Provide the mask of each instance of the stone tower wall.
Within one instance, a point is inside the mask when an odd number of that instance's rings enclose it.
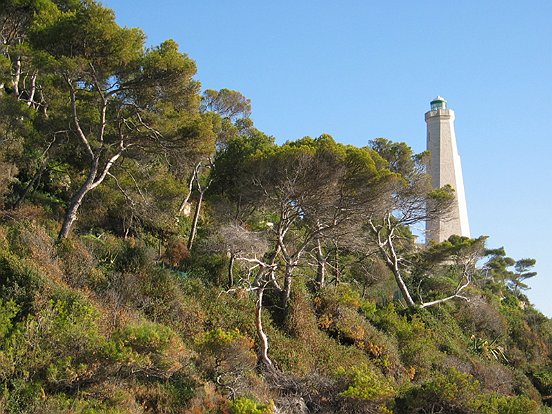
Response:
[[[454,122],[455,116],[451,109],[436,109],[426,113],[425,117],[427,125],[427,148],[431,154],[429,165],[429,172],[432,178],[432,184],[434,188],[439,188],[447,184],[451,185],[455,191],[456,202],[451,211],[446,217],[436,218],[428,221],[426,225],[426,240],[440,242],[445,240],[453,234],[470,237],[468,218],[460,157],[457,150]]]

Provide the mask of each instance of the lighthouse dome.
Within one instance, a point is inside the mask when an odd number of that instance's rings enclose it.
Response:
[[[430,102],[432,112],[433,110],[442,109],[447,109],[447,102],[443,97],[439,96],[438,96]]]

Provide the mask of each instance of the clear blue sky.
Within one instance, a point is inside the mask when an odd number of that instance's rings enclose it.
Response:
[[[508,255],[517,258],[536,257],[539,275],[531,281],[530,299],[548,316],[552,316],[552,184],[552,0],[479,0],[427,2],[404,0],[390,2],[357,0],[285,0],[273,1],[183,0],[135,1],[107,0],[103,4],[114,9],[121,25],[143,28],[151,46],[171,37],[197,62],[199,79],[204,88],[238,90],[252,100],[254,121],[258,128],[277,137],[277,142],[328,133],[341,142],[364,146],[371,139],[382,136],[397,141],[405,141],[417,151],[425,149],[425,113],[436,94],[444,96],[456,113],[456,132],[462,161],[472,236],[489,235],[489,247],[505,246]]]

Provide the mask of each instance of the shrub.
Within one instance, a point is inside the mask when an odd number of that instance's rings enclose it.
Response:
[[[541,369],[534,372],[532,376],[534,385],[539,391],[543,395],[552,395],[552,367],[546,367]]]
[[[46,397],[42,396],[34,409],[33,413],[64,414],[128,414],[135,413],[139,408],[137,403],[133,404],[126,401],[121,402],[115,401],[97,399],[89,396],[85,398],[71,397],[64,394],[55,394],[57,395]]]
[[[113,344],[109,350],[109,355],[125,366],[129,373],[140,374],[146,377],[168,378],[182,366],[183,359],[191,356],[175,332],[166,326],[151,322],[143,322],[138,324],[131,324],[114,333],[112,340]]]
[[[479,396],[473,404],[480,414],[535,414],[539,413],[539,405],[534,401],[523,395],[519,396],[507,396],[494,393],[486,394]]]
[[[187,245],[185,240],[181,238],[171,238],[167,244],[163,258],[165,263],[175,268],[181,268],[189,258],[190,254],[187,248]]]
[[[315,301],[316,308],[323,307],[334,306],[337,304],[356,310],[362,314],[362,315],[371,320],[374,316],[376,312],[376,304],[366,299],[362,298],[359,292],[351,286],[346,284],[341,284],[333,288],[328,287],[319,295]]]
[[[91,253],[79,239],[71,238],[67,238],[57,243],[57,253],[62,262],[61,265],[65,275],[65,279],[71,286],[80,288],[85,287],[98,288],[104,281],[105,276],[98,268],[98,263]]]
[[[436,331],[427,329],[421,315],[417,314],[409,315],[400,315],[392,304],[380,310],[379,308],[376,314],[376,324],[381,329],[397,338],[397,345],[401,361],[404,366],[415,369],[416,378],[423,379],[429,376],[434,366],[443,359],[443,354],[440,353],[436,346],[436,342],[434,336]]]
[[[254,342],[251,338],[243,335],[236,329],[229,331],[218,328],[200,335],[196,338],[196,342],[199,352],[198,365],[205,370],[209,378],[233,393],[239,392],[242,389],[246,388],[247,384],[246,377],[248,373],[252,374],[257,362],[256,354],[253,350]]]
[[[42,290],[45,282],[43,277],[34,269],[29,266],[15,255],[8,251],[0,251],[0,298],[8,301],[13,300],[20,308],[20,315],[23,316],[29,313],[32,309],[36,292]]]
[[[133,238],[123,244],[121,249],[115,260],[114,264],[115,270],[123,273],[127,272],[136,273],[144,272],[151,269],[151,267],[154,261],[155,253],[152,248],[138,244]]]
[[[347,389],[339,394],[340,396],[366,400],[383,400],[391,398],[396,393],[391,383],[386,379],[376,370],[366,365],[359,365],[348,370],[342,369],[338,370],[338,376],[345,378],[348,384]]]
[[[397,340],[380,331],[366,319],[367,308],[372,309],[371,302],[365,301],[354,291],[347,287],[342,289],[333,289],[316,298],[316,308],[319,314],[318,323],[319,327],[341,343],[347,345],[352,345],[364,352],[366,356],[382,369],[385,373],[394,376],[397,380],[407,372],[402,367],[397,346]]]
[[[231,414],[270,414],[274,412],[273,408],[269,405],[260,404],[256,402],[256,401],[246,397],[240,397],[230,403],[230,406],[229,406]]]
[[[226,331],[230,331],[238,328],[242,334],[252,337],[256,336],[255,326],[254,301],[254,295],[243,291],[237,291],[236,294],[221,294],[221,289],[214,286],[206,285],[204,281],[195,277],[190,277],[181,283],[181,288],[185,297],[194,300],[200,307],[204,313],[205,317],[204,324],[208,329],[215,329],[219,327]],[[268,314],[264,317],[267,330],[270,324]]]
[[[327,342],[318,339],[313,342],[309,342],[299,339],[291,337],[280,330],[273,327],[266,326],[266,331],[269,338],[269,346],[270,344],[269,355],[274,363],[284,371],[299,376],[306,375],[316,369],[317,364],[317,360],[324,359],[338,344],[329,338]],[[325,344],[326,348],[322,349],[318,348],[320,344]],[[328,366],[321,366],[320,369],[326,370]],[[331,358],[335,357],[332,353]]]
[[[7,393],[4,397],[10,412],[32,412],[36,402],[37,392],[42,396],[46,392],[55,392],[60,390],[73,391],[96,376],[99,370],[109,371],[109,366],[101,357],[106,340],[100,333],[97,326],[98,315],[93,307],[77,295],[61,292],[54,298],[46,302],[45,306],[35,314],[26,315],[24,319],[13,326],[5,338],[0,355],[0,373]]]
[[[225,253],[208,253],[210,252],[203,253],[195,251],[195,246],[189,259],[189,270],[191,276],[199,278],[216,286],[221,286],[227,283],[227,275],[228,259]]]
[[[35,411],[40,404],[41,390],[40,384],[36,383],[31,383],[21,380],[15,380],[10,382],[10,390],[8,393],[5,387],[2,399],[4,401],[0,402],[0,406],[1,408],[3,403],[6,413],[20,414],[24,414]]]
[[[479,392],[479,383],[472,377],[468,374],[461,373],[455,369],[451,369],[445,373],[438,372],[434,374],[432,379],[421,384],[410,388],[398,398],[396,404],[397,414],[406,414],[430,412],[445,412],[448,414],[475,414],[476,410],[472,407],[474,398]]]
[[[60,386],[69,387],[90,375],[94,373],[95,367],[91,363],[97,356],[105,342],[98,329],[97,322],[98,315],[95,309],[78,297],[69,295],[64,298],[50,300],[49,304],[35,316],[29,316],[25,321],[18,325],[17,329],[10,338],[10,349],[15,363],[14,368],[16,377],[45,380],[53,386]]]
[[[107,271],[114,269],[114,265],[123,247],[122,248],[123,241],[108,233],[102,233],[98,235],[88,234],[81,236],[81,241],[91,253],[101,267]]]
[[[292,292],[285,318],[285,324],[286,330],[292,337],[306,341],[314,341],[318,336],[322,334],[317,328],[317,321],[309,298],[306,292],[301,289],[296,287]]]
[[[13,318],[17,315],[19,308],[13,300],[7,301],[5,302],[0,299],[0,342],[6,337],[13,327]]]
[[[476,358],[472,361],[472,365],[470,373],[480,382],[483,389],[496,392],[503,394],[510,394],[515,392],[516,384],[515,371],[510,367],[503,365],[497,361],[480,358]]]
[[[497,338],[493,339],[492,341],[472,335],[470,339],[470,349],[474,352],[479,354],[485,358],[490,360],[494,360],[507,363],[509,362],[504,352],[505,351],[504,347],[497,342]]]
[[[467,332],[474,333],[480,336],[496,338],[507,334],[507,324],[505,319],[496,308],[481,298],[467,303],[461,302],[458,306],[459,309],[456,315],[458,322]]]

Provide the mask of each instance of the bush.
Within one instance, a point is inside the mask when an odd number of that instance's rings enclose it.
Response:
[[[458,305],[459,310],[456,314],[456,318],[464,330],[478,336],[497,338],[507,334],[507,324],[505,319],[496,308],[481,298],[466,303],[462,302]]]
[[[229,406],[231,414],[270,414],[274,412],[271,406],[269,405],[260,404],[253,400],[245,397],[240,397],[233,401]]]
[[[301,288],[296,286],[292,291],[292,292],[285,318],[285,327],[288,334],[295,338],[305,341],[315,341],[318,336],[322,334],[317,327],[317,322],[312,305],[307,293]]]
[[[328,287],[315,299],[315,304],[318,308],[321,305],[340,304],[349,308],[356,310],[367,318],[371,320],[374,316],[376,312],[376,304],[366,299],[362,298],[359,292],[351,286],[346,284],[340,284],[334,288]]]
[[[124,243],[115,260],[114,265],[115,270],[124,273],[138,273],[145,272],[151,269],[154,261],[155,253],[152,248],[137,243],[134,239],[131,239]]]
[[[391,383],[387,380],[376,370],[366,365],[361,365],[348,370],[340,369],[337,374],[342,377],[347,381],[347,389],[339,394],[340,396],[364,400],[383,400],[388,399],[394,396],[395,391]]]
[[[13,327],[13,318],[17,315],[19,308],[13,300],[8,301],[4,302],[4,301],[0,299],[0,342],[6,337]]]
[[[482,389],[503,394],[508,394],[515,393],[516,384],[515,371],[510,367],[508,367],[496,361],[479,358],[474,358],[470,372],[481,384]]]
[[[220,328],[218,328],[197,336],[196,342],[199,353],[197,361],[199,367],[203,369],[209,378],[223,387],[225,391],[229,391],[233,394],[239,393],[242,390],[247,390],[249,385],[248,376],[253,376],[257,361],[256,353],[253,351],[254,341],[250,338],[241,334],[239,330],[226,331]]]
[[[552,395],[552,367],[547,367],[541,369],[534,372],[532,376],[534,385],[539,391],[543,395]]]
[[[186,261],[190,258],[190,254],[187,248],[187,244],[184,239],[180,238],[173,237],[168,241],[163,257],[164,262],[168,265],[174,268],[180,268],[185,265]]]
[[[41,398],[33,412],[37,414],[41,413],[56,414],[128,414],[135,413],[139,409],[138,404],[130,404],[126,401],[120,402],[118,401],[102,400],[90,397],[82,398],[72,397],[62,394],[58,394],[47,398]]]
[[[382,330],[396,337],[398,343],[397,346],[402,364],[406,367],[414,370],[417,379],[424,379],[431,375],[431,370],[442,360],[444,355],[437,350],[435,335],[435,330],[427,329],[421,315],[417,314],[409,315],[410,314],[400,315],[391,303],[386,308],[378,309],[376,316],[376,325]]]
[[[4,405],[6,413],[17,414],[25,414],[39,410],[36,410],[40,403],[41,391],[41,386],[37,383],[31,383],[21,380],[15,380],[10,382],[10,390],[8,393],[5,387],[2,397],[2,401],[0,403],[0,408]]]
[[[186,350],[180,338],[169,327],[151,322],[143,322],[139,324],[128,325],[113,334],[109,355],[124,366],[129,373],[141,375],[147,377],[169,378],[175,372],[181,368],[183,360],[191,356],[190,352]]]
[[[68,238],[61,241],[57,244],[57,255],[62,261],[61,265],[65,275],[65,279],[69,285],[79,288],[89,287],[95,290],[99,288],[105,281],[105,276],[98,267],[98,262],[87,248],[79,239],[73,238]]]
[[[490,394],[486,394],[478,397],[473,404],[480,414],[539,414],[539,405],[534,401],[523,395],[519,396],[509,396],[494,393]]]
[[[14,406],[9,412],[31,412],[35,404],[38,391],[42,396],[45,392],[56,392],[60,390],[73,391],[97,375],[99,370],[108,370],[109,365],[101,356],[106,340],[100,333],[97,326],[98,315],[94,308],[77,296],[65,293],[51,300],[35,315],[27,315],[24,319],[13,326],[4,340],[0,355],[0,373],[7,393],[4,397],[8,407]]]
[[[411,387],[398,398],[396,404],[397,414],[408,414],[430,412],[441,412],[449,414],[475,414],[476,412],[473,406],[473,399],[479,392],[479,384],[472,376],[460,372],[455,369],[451,369],[445,373],[438,372],[434,374],[432,379],[420,385]]]
[[[29,313],[33,309],[35,293],[43,289],[45,281],[43,277],[34,269],[29,266],[15,255],[8,251],[0,251],[0,299],[7,301],[13,300],[20,307],[20,318]]]
[[[319,315],[318,324],[320,328],[341,343],[347,345],[352,345],[364,352],[367,358],[372,361],[387,374],[399,379],[406,376],[406,371],[401,364],[396,339],[387,335],[379,330],[366,319],[367,313],[374,319],[376,314],[371,302],[361,299],[357,292],[348,287],[329,290],[315,299],[316,309]]]

